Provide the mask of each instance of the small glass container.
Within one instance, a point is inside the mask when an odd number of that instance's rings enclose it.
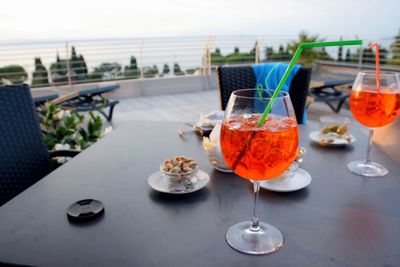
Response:
[[[198,170],[198,166],[197,162],[193,160],[195,162],[195,166],[193,168],[190,172],[186,172],[182,171],[176,173],[172,173],[165,170],[164,169],[164,165],[165,161],[161,164],[159,169],[162,174],[167,178],[169,183],[172,184],[186,184],[192,182],[193,179],[192,178],[194,177]]]

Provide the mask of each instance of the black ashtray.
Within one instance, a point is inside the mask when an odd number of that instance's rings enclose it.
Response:
[[[103,203],[97,200],[93,199],[85,199],[76,202],[69,206],[67,210],[67,215],[68,219],[72,222],[78,223],[91,221],[101,216],[104,212],[104,207]]]

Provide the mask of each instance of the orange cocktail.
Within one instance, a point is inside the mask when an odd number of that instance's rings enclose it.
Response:
[[[357,121],[366,126],[371,127],[380,127],[386,125],[390,123],[396,119],[400,112],[400,94],[391,92],[382,87],[379,92],[378,90],[371,91],[362,91],[352,90],[350,97],[350,108],[353,115]]]
[[[225,160],[228,166],[233,169],[236,174],[243,178],[251,180],[265,180],[275,178],[284,172],[294,160],[296,156],[298,147],[298,133],[297,124],[295,120],[291,118],[286,118],[276,115],[270,114],[262,126],[256,126],[260,118],[260,114],[247,114],[243,116],[233,117],[223,123],[221,131],[221,146]]]
[[[226,233],[226,240],[231,247],[246,254],[266,254],[275,252],[283,246],[284,239],[282,233],[274,226],[264,222],[260,222],[257,213],[258,199],[261,181],[275,178],[282,174],[291,164],[297,155],[298,145],[298,129],[295,114],[289,94],[281,91],[273,100],[274,91],[261,89],[241,89],[233,92],[227,105],[221,129],[220,140],[221,148],[224,159],[228,166],[239,176],[252,182],[254,193],[253,213],[250,221],[242,221],[231,226]],[[274,103],[264,121],[261,118],[263,113],[271,101]]]
[[[387,125],[395,120],[400,113],[400,82],[398,73],[380,73],[377,69],[377,73],[363,72],[358,73],[350,94],[350,98],[349,102],[351,111],[355,119],[360,123],[370,128],[369,131],[369,139],[366,156],[365,160],[359,160],[350,162],[347,166],[350,171],[358,175],[369,177],[380,177],[385,175],[389,172],[384,166],[378,163],[371,161],[370,156],[373,140],[373,133],[375,128],[381,127]]]

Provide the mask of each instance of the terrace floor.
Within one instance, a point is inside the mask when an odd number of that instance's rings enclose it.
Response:
[[[196,122],[200,117],[220,108],[219,99],[219,95],[217,90],[211,90],[202,92],[162,95],[147,97],[140,97],[121,100],[119,105],[116,106],[114,113],[113,126],[117,127],[126,123],[133,121],[139,121],[143,120],[154,121],[167,121],[190,122]],[[325,103],[312,103],[309,108],[307,115],[308,120],[318,121],[319,117],[325,115],[330,115],[334,114]],[[352,118],[350,111],[344,106],[339,115]]]

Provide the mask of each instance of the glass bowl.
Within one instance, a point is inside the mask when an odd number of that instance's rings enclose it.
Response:
[[[190,172],[186,172],[172,173],[165,171],[162,169],[163,165],[162,163],[160,166],[160,172],[168,179],[170,183],[177,184],[184,184],[190,182],[194,175],[197,173],[198,169],[198,164],[196,164],[196,167]]]

